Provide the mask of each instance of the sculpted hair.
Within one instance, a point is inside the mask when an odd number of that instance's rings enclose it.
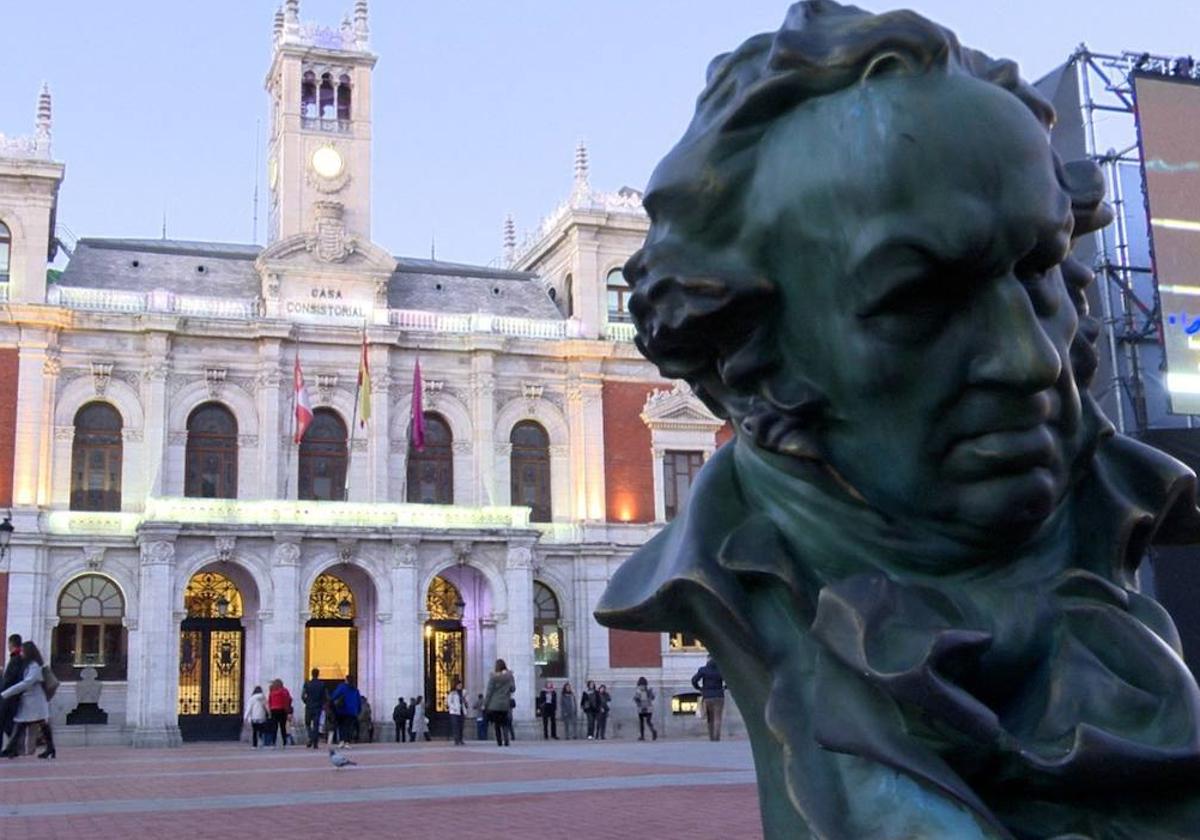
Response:
[[[636,345],[667,377],[684,379],[717,416],[735,419],[764,448],[820,459],[808,430],[822,409],[822,397],[804,384],[771,382],[778,355],[772,337],[776,288],[763,272],[752,232],[742,229],[744,203],[757,166],[759,141],[777,119],[808,100],[841,91],[874,77],[939,72],[966,74],[999,86],[1015,95],[1048,130],[1055,120],[1052,105],[1020,78],[1016,64],[961,47],[951,32],[908,10],[876,15],[828,0],[808,0],[792,5],[779,32],[758,35],[712,62],[689,129],[652,174],[644,202],[651,221],[645,244],[625,265],[625,279],[633,290],[628,307],[637,328]]]

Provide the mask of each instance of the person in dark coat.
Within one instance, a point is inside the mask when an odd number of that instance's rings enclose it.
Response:
[[[487,710],[489,720],[494,724],[497,746],[508,746],[511,740],[511,722],[512,696],[515,691],[515,679],[503,659],[496,659],[493,673],[489,676],[484,695],[484,705]]]
[[[542,719],[543,736],[544,740],[549,739],[558,740],[556,719],[557,713],[557,695],[552,682],[547,682],[544,689],[540,691],[536,700],[535,713]]]
[[[409,742],[416,743],[416,734],[414,729],[417,703],[417,697],[410,697],[408,703],[406,714],[406,725]]]
[[[317,748],[320,738],[320,716],[328,696],[328,692],[324,682],[319,677],[319,669],[313,668],[311,672],[311,679],[303,684],[301,697],[305,712],[305,723],[307,735],[307,747]]]
[[[607,689],[606,685],[601,684],[594,695],[596,722],[596,740],[606,740],[607,721],[609,716],[612,698]]]
[[[401,696],[398,701],[393,710],[392,718],[395,726],[395,741],[402,743],[406,741],[408,725],[408,706],[403,697]]]
[[[12,634],[8,639],[10,658],[4,670],[0,690],[6,689],[18,683],[23,679],[24,665],[21,654],[22,638],[19,634]],[[7,741],[12,737],[15,727],[14,720],[19,703],[19,697],[0,701],[0,741],[4,741],[3,747],[7,748]]]
[[[692,678],[691,683],[694,689],[701,693],[709,737],[711,741],[720,741],[721,725],[725,695],[725,684],[720,670],[711,656]]]
[[[597,707],[599,700],[594,681],[589,680],[580,699],[580,708],[586,716],[587,726],[587,740],[593,740],[596,733],[596,723]]]

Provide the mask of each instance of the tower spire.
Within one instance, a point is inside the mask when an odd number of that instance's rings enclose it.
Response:
[[[283,31],[285,39],[298,37],[300,29],[299,10],[299,0],[286,0],[284,8],[284,12]]]
[[[516,235],[515,223],[511,212],[505,218],[503,233],[504,260],[506,266],[511,266],[515,263]]]
[[[275,41],[279,42],[283,37],[285,17],[282,7],[277,7],[274,17],[273,24],[273,36]]]
[[[50,150],[52,121],[52,103],[50,90],[47,83],[43,82],[38,98],[35,121],[35,141],[39,153],[49,156]]]
[[[357,47],[364,50],[368,45],[369,37],[368,14],[368,5],[367,0],[356,0],[354,11],[354,21],[353,28]]]
[[[591,191],[589,180],[589,154],[585,143],[581,138],[576,146],[574,162],[574,181],[570,199],[571,203],[576,204],[585,202]]]

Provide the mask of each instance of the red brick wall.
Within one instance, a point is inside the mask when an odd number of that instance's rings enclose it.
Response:
[[[716,447],[719,448],[729,441],[733,439],[734,433],[730,422],[726,421],[722,427],[717,432],[715,436]]]
[[[639,417],[650,393],[665,386],[646,383],[604,382],[602,393],[604,420],[605,472],[607,520],[611,522],[651,523],[654,518],[654,496],[650,430]]]
[[[17,391],[18,365],[18,352],[16,348],[0,348],[0,508],[8,509],[12,503]]]
[[[662,664],[661,634],[655,633],[609,629],[609,645],[610,667],[617,668],[660,668]]]

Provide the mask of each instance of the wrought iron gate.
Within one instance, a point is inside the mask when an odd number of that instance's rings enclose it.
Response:
[[[184,741],[215,740],[237,740],[240,736],[243,718],[244,631],[238,618],[189,618],[182,621],[180,639],[178,721]]]
[[[425,708],[430,721],[431,734],[444,735],[449,733],[449,722],[446,707],[446,696],[452,688],[454,681],[463,679],[465,667],[465,635],[461,622],[456,620],[432,620],[426,623],[425,642]]]

